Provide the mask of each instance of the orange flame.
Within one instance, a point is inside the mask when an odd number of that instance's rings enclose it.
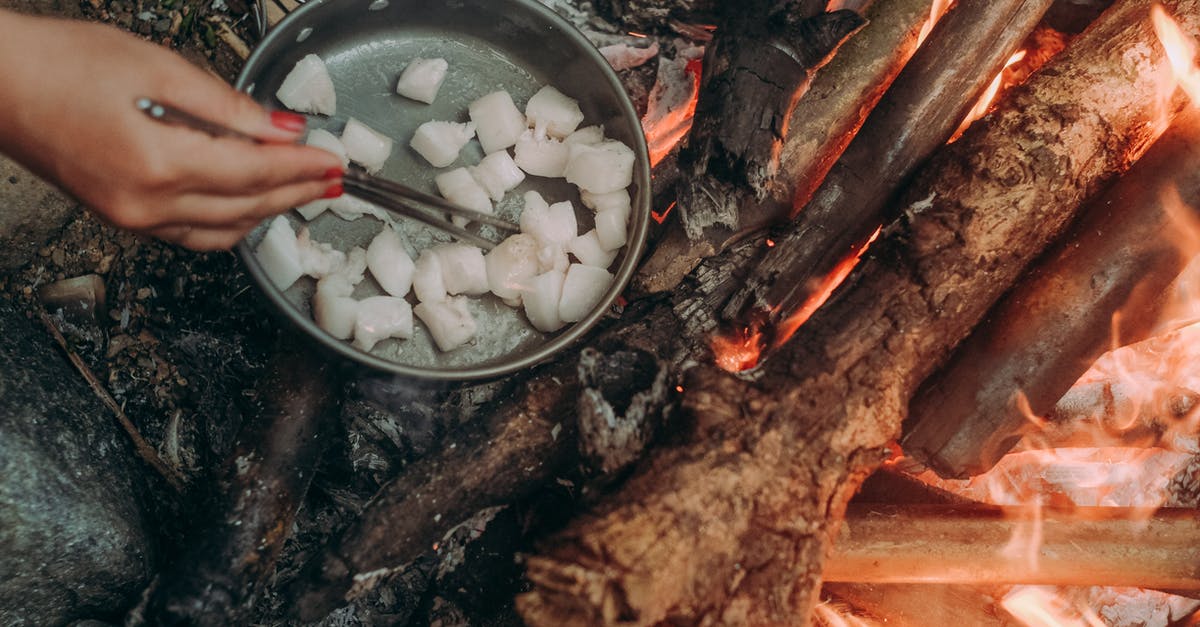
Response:
[[[934,0],[931,6],[930,15],[928,19],[923,26],[918,36],[917,44],[918,48],[923,43],[939,20],[948,10],[953,2],[953,0]]]
[[[763,348],[762,334],[760,329],[756,326],[744,326],[730,333],[718,334],[714,336],[711,345],[716,365],[727,372],[743,372],[756,366]]]
[[[1001,603],[1002,607],[1020,621],[1029,627],[1104,627],[1105,623],[1090,608],[1078,606],[1050,589],[1036,586],[1016,586],[1008,593]]]
[[[1163,46],[1177,84],[1188,96],[1194,105],[1200,106],[1200,70],[1195,63],[1197,48],[1195,41],[1183,31],[1175,20],[1168,15],[1161,5],[1155,4],[1151,9],[1151,20],[1156,34]]]
[[[1027,53],[1024,49],[1013,54],[993,80],[977,102],[964,118],[948,143],[952,143],[976,120],[982,117],[987,113],[1003,84],[1005,72],[1010,67],[1024,59]]]

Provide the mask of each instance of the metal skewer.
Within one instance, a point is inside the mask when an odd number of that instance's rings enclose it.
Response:
[[[405,185],[373,176],[360,169],[350,168],[343,174],[343,182],[346,192],[379,206],[387,212],[416,220],[461,240],[488,250],[492,249],[497,243],[456,225],[430,212],[440,212],[491,226],[505,232],[519,232],[519,226],[495,216],[463,207],[436,196],[412,188]],[[135,107],[155,121],[188,127],[216,137],[228,137],[254,142],[259,141],[252,136],[205,119],[172,106],[143,97],[135,100]]]

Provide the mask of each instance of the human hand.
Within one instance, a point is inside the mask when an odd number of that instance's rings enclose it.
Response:
[[[342,165],[337,156],[322,150],[294,144],[304,133],[304,117],[290,112],[268,112],[218,79],[163,48],[102,25],[17,15],[0,10],[0,74],[8,79],[0,95],[0,150],[45,178],[54,181],[111,224],[201,250],[230,248],[264,218],[319,197],[340,194]],[[192,129],[159,123],[144,116],[133,104],[138,97],[149,97],[257,138],[261,144],[233,138],[216,138]]]

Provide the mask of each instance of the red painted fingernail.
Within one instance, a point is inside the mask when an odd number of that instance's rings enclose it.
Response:
[[[291,132],[299,132],[305,130],[307,123],[306,118],[302,115],[286,111],[271,111],[270,116],[272,125],[279,129]]]
[[[343,194],[343,185],[339,183],[340,184],[335,184],[326,189],[322,197],[328,199],[333,198],[337,198]]]
[[[323,178],[326,180],[341,178],[344,174],[344,170],[341,168],[329,168],[324,174]]]

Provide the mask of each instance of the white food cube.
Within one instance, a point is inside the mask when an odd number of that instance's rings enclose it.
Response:
[[[617,256],[617,250],[608,250],[601,244],[596,229],[593,229],[584,234],[572,239],[567,246],[567,251],[574,255],[582,264],[600,268],[607,268]]]
[[[493,206],[486,190],[480,185],[466,168],[458,168],[438,175],[433,179],[442,196],[453,203],[469,209],[489,214],[493,214]],[[459,226],[464,226],[470,221],[456,216],[452,221]]]
[[[414,313],[425,325],[439,349],[443,351],[450,351],[465,343],[475,336],[476,324],[467,307],[468,301],[466,297],[457,297],[437,302],[422,302],[414,308]]]
[[[479,98],[468,105],[469,116],[476,125],[479,141],[486,155],[513,146],[527,127],[526,118],[515,105],[510,95],[505,91],[496,91]]]
[[[498,202],[502,200],[506,192],[516,187],[525,179],[525,173],[520,170],[507,152],[502,150],[485,156],[478,165],[467,169],[486,191],[491,199]]]
[[[577,143],[582,144],[592,145],[600,143],[604,140],[603,126],[593,125],[576,130],[569,135],[563,140],[564,144],[573,144]]]
[[[533,127],[538,134],[544,134],[561,139],[574,132],[584,117],[577,101],[563,94],[552,86],[544,86],[527,103],[525,113],[528,125]]]
[[[559,307],[565,275],[565,269],[545,272],[532,278],[523,292],[522,297],[526,317],[537,330],[548,333],[560,329],[565,323],[559,315]]]
[[[543,246],[553,244],[564,248],[579,232],[574,208],[570,201],[564,201],[550,205],[535,191],[530,191],[524,195],[525,205],[519,220],[520,231],[534,236]]]
[[[429,104],[433,103],[448,71],[448,62],[442,58],[425,59],[416,57],[404,70],[397,81],[396,92],[400,95],[411,99]]]
[[[514,152],[514,162],[525,172],[531,175],[554,178],[563,176],[569,157],[569,146],[559,140],[548,137],[538,137],[530,130],[526,130],[516,141]]]
[[[519,299],[527,285],[528,281],[540,272],[538,257],[539,244],[532,235],[518,234],[507,238],[485,256],[487,278],[490,290],[501,299],[512,300]]]
[[[369,202],[354,196],[345,194],[329,201],[327,208],[341,219],[349,221],[353,221],[366,215],[372,216],[387,222],[389,217],[385,210]]]
[[[368,353],[379,341],[389,338],[409,339],[413,336],[414,328],[412,307],[405,299],[389,296],[373,296],[360,301],[353,331],[354,337],[354,346]]]
[[[301,59],[288,74],[276,92],[276,96],[285,107],[298,112],[322,114],[333,116],[336,112],[336,93],[325,63],[320,57],[314,54],[309,54]]]
[[[353,289],[352,285],[343,278],[335,274],[318,282],[317,288],[312,300],[312,310],[314,319],[318,326],[337,339],[346,340],[352,337],[357,317],[359,302],[349,296]]]
[[[287,219],[282,216],[276,216],[271,222],[263,238],[255,249],[256,258],[272,283],[281,290],[286,290],[304,274],[296,235]]]
[[[616,210],[622,212],[627,220],[631,212],[631,199],[627,190],[622,188],[612,192],[598,194],[585,191],[581,191],[581,200],[584,205],[596,212],[611,211]]]
[[[297,244],[302,271],[309,276],[320,279],[339,271],[346,265],[347,259],[346,254],[333,248],[331,244],[316,242],[311,239],[309,229],[305,226],[297,236]]]
[[[574,144],[569,145],[570,155],[564,174],[567,181],[576,185],[582,190],[597,194],[617,191],[628,187],[632,182],[633,168],[635,157],[633,150],[619,141],[607,140],[596,145]]]
[[[428,248],[420,253],[414,265],[412,288],[419,302],[435,302],[444,300],[448,297],[444,283],[440,259],[436,252]]]
[[[306,140],[306,144],[314,147],[323,149],[336,155],[341,161],[344,167],[349,165],[349,159],[345,147],[339,138],[330,131],[323,129],[314,129],[308,133]]]
[[[627,240],[627,227],[626,216],[619,210],[601,211],[595,215],[595,231],[601,247],[609,251],[615,251],[624,245]]]
[[[430,249],[439,257],[443,283],[446,293],[453,295],[463,294],[478,295],[486,293],[489,289],[486,263],[482,251],[479,247],[460,243],[446,243],[437,245]]]
[[[569,258],[564,246],[553,244],[539,247],[538,253],[539,272],[547,272],[552,270],[561,272],[565,272],[570,264]]]
[[[601,268],[573,263],[568,269],[563,283],[561,297],[559,303],[559,317],[566,322],[576,322],[581,320],[594,310],[613,280],[613,275]]]
[[[390,227],[385,227],[372,241],[366,251],[367,264],[373,277],[386,292],[395,297],[404,297],[410,290],[412,285],[415,265],[405,249],[403,238]]]
[[[430,121],[422,124],[418,127],[410,143],[412,148],[434,167],[447,167],[457,159],[460,151],[470,140],[475,134],[475,125],[471,123],[460,123],[445,121]]]
[[[349,159],[361,165],[370,173],[378,172],[383,166],[391,153],[393,141],[388,137],[376,131],[354,118],[350,118],[347,122],[342,134],[341,139]]]

